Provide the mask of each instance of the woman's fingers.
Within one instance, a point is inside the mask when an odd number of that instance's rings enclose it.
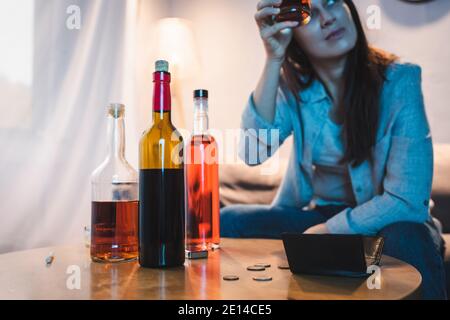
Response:
[[[282,0],[261,0],[257,6],[258,9],[255,15],[255,19],[260,30],[260,34],[263,40],[268,56],[277,59],[281,58],[285,55],[286,47],[292,38],[292,30],[289,28],[297,27],[300,23],[292,21],[287,21],[279,23],[275,23],[271,17],[280,13],[279,7],[282,3]]]
[[[255,16],[255,20],[259,23],[258,24],[264,23],[268,20],[267,19],[272,17],[272,16],[280,13],[280,9],[279,8],[271,7],[266,7],[256,12]]]
[[[262,30],[261,31],[261,36],[263,39],[267,39],[273,36],[282,30],[288,28],[292,28],[298,26],[299,23],[295,21],[286,21],[284,22],[278,23],[266,28]]]
[[[275,6],[279,6],[282,2],[282,0],[260,0],[257,5],[257,9],[258,11],[266,7]]]

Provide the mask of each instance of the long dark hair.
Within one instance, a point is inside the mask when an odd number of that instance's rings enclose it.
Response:
[[[340,110],[342,114],[344,127],[345,155],[345,161],[349,161],[353,166],[357,166],[367,159],[371,159],[372,155],[371,151],[376,141],[376,133],[378,128],[380,95],[383,83],[386,79],[385,74],[387,67],[398,58],[397,57],[374,47],[369,46],[358,12],[352,0],[343,0],[350,10],[357,32],[358,38],[355,46],[348,55],[344,73],[345,92],[344,97],[344,110]],[[294,39],[287,48],[286,58],[282,68],[283,80],[294,95],[299,103],[301,103],[298,92],[310,86],[314,79],[320,79],[314,70],[306,55]]]

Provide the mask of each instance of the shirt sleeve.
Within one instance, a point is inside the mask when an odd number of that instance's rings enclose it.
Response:
[[[277,92],[275,112],[273,123],[268,122],[257,112],[253,98],[253,92],[251,95],[242,115],[241,122],[241,131],[239,143],[239,157],[249,165],[257,165],[263,163],[275,153],[282,144],[292,133],[293,128],[290,115],[290,105],[284,92],[280,87]]]
[[[391,103],[400,104],[391,130],[390,145],[385,173],[383,181],[383,192],[365,203],[353,209],[348,208],[327,221],[326,224],[331,233],[348,234],[354,233],[372,235],[376,234],[387,225],[402,221],[421,223],[425,222],[429,217],[428,208],[431,191],[433,170],[433,154],[431,134],[425,111],[421,86],[421,68],[414,65],[408,65],[398,72],[394,90],[390,99]]]

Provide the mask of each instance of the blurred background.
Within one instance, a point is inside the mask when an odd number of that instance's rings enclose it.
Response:
[[[126,106],[127,159],[137,169],[138,144],[141,133],[151,125],[152,76],[154,62],[158,57],[170,60],[174,77],[174,125],[180,129],[192,130],[192,90],[202,87],[210,90],[210,125],[214,130],[239,128],[241,112],[261,73],[265,55],[254,18],[257,0],[0,0],[0,253],[31,248],[83,241],[83,228],[90,225],[90,173],[104,160],[106,153],[106,106],[111,102],[123,102]],[[450,144],[450,113],[448,93],[450,88],[450,45],[447,37],[450,27],[450,0],[436,0],[422,4],[413,4],[398,0],[355,0],[364,22],[373,17],[372,4],[381,10],[381,29],[366,30],[372,44],[399,55],[404,61],[420,64],[423,70],[423,87],[427,110],[435,143]],[[289,139],[278,152],[281,158],[288,158],[291,144]]]

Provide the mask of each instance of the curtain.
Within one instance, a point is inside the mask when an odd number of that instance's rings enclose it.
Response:
[[[151,78],[153,58],[150,31],[154,21],[164,14],[164,1],[152,0],[1,0],[8,2],[13,8],[15,2],[32,2],[33,25],[30,31],[32,44],[32,77],[28,87],[24,85],[14,91],[15,83],[1,77],[0,66],[0,92],[3,96],[0,107],[0,113],[4,115],[13,114],[11,110],[19,110],[14,118],[0,125],[0,253],[38,247],[83,241],[84,227],[90,225],[90,173],[106,158],[106,106],[112,101],[126,104],[127,159],[137,170],[138,144],[141,133],[151,122]],[[0,60],[8,59],[15,62],[14,52],[0,52]],[[13,47],[13,42],[4,44],[5,48]],[[80,28],[76,28],[77,17],[80,17]],[[21,96],[24,101],[20,107],[18,101]],[[12,34],[16,30],[3,30]]]

